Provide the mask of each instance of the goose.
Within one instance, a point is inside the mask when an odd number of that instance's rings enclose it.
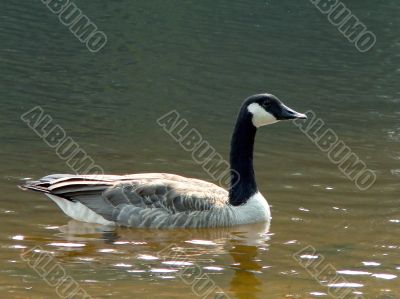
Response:
[[[25,190],[30,190],[42,192],[55,202],[64,213],[75,220],[104,225],[122,226],[137,228],[201,228],[226,227],[263,222],[270,222],[271,218],[270,208],[266,200],[259,191],[256,183],[253,165],[253,152],[256,133],[258,128],[284,120],[303,119],[307,118],[305,114],[297,112],[286,106],[274,95],[264,93],[251,96],[244,101],[239,111],[231,140],[230,159],[230,186],[227,190],[215,184],[201,180],[168,173],[151,173],[120,175],[83,175],[55,174],[46,176],[36,181],[28,181],[20,187]]]

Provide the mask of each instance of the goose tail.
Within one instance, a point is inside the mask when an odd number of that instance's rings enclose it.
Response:
[[[76,220],[102,224],[113,224],[113,221],[109,221],[112,215],[109,215],[113,210],[111,205],[101,197],[103,191],[114,184],[111,176],[107,178],[103,178],[90,175],[82,175],[54,174],[42,178],[38,180],[27,181],[23,184],[19,186],[22,190],[30,190],[40,192],[45,194],[57,204],[65,214]],[[103,212],[99,215],[94,210]]]

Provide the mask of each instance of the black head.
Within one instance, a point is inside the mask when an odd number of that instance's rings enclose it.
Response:
[[[281,120],[302,119],[306,119],[307,117],[305,114],[299,113],[283,104],[278,98],[273,95],[269,94],[258,94],[252,96],[247,99],[244,104],[244,108],[252,115],[252,121],[254,126],[258,127],[274,123]]]

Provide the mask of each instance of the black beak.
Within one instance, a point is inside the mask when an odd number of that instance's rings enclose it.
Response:
[[[279,116],[278,114],[278,119],[281,120],[300,119],[307,119],[307,117],[305,114],[301,113],[298,112],[288,107],[283,104],[281,104],[281,110]]]

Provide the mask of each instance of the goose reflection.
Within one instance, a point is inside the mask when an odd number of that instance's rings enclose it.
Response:
[[[157,267],[162,263],[169,263],[171,267],[175,267],[180,270],[184,267],[193,267],[193,265],[199,265],[204,273],[208,273],[209,277],[228,295],[237,298],[261,298],[263,290],[261,276],[263,269],[261,257],[268,247],[269,235],[269,224],[263,223],[226,228],[210,229],[195,229],[153,230],[143,229],[111,228],[71,220],[68,224],[59,228],[58,237],[62,238],[67,242],[85,242],[88,246],[83,247],[79,252],[75,252],[74,256],[79,255],[86,257],[95,256],[98,251],[105,247],[113,246],[119,251],[122,247],[128,258],[136,257],[144,254],[149,257],[160,258],[159,260],[136,260],[137,264],[154,262]],[[166,248],[177,250],[181,253],[179,260],[183,258],[191,263],[178,263],[171,255],[162,257]],[[224,275],[216,275],[207,268],[217,268],[224,272]],[[224,257],[228,253],[232,261],[228,261]],[[182,270],[189,273],[191,271]]]
[[[253,242],[242,242],[245,240],[231,240],[230,242],[232,246],[229,252],[234,262],[232,266],[235,272],[230,284],[230,292],[234,294],[236,298],[244,299],[261,298],[262,288],[262,282],[260,278],[258,278],[262,273],[262,266],[260,263],[260,251],[265,250],[266,242],[269,238],[267,234],[262,234],[257,238],[252,238]]]

